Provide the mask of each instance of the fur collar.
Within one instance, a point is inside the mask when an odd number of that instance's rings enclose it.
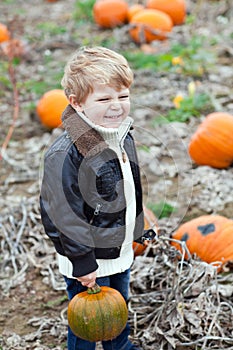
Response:
[[[62,119],[64,128],[68,134],[71,138],[78,150],[84,157],[88,156],[89,157],[93,156],[99,153],[108,148],[108,145],[100,134],[83,120],[70,105],[68,105],[62,115]]]

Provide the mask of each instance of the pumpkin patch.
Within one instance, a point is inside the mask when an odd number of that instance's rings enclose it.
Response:
[[[93,342],[105,340],[112,340],[122,332],[126,325],[128,317],[128,310],[123,296],[116,290],[107,286],[99,287],[97,284],[96,286],[76,295],[69,303],[67,316],[69,325],[73,333],[80,338]]]
[[[185,242],[190,254],[195,254],[202,260],[208,263],[212,263],[216,262],[223,264],[229,261],[233,260],[233,221],[221,215],[204,215],[191,220],[183,224],[173,233],[172,238],[181,242]],[[182,251],[181,245],[177,242],[172,241],[171,244],[178,250]],[[184,258],[188,259],[188,254],[186,253]]]
[[[220,112],[215,112],[206,116],[204,120],[199,126],[196,131],[192,136],[189,143],[189,153],[194,162],[199,165],[205,165],[210,166],[216,168],[225,168],[231,165],[233,161],[233,115],[228,113]]]

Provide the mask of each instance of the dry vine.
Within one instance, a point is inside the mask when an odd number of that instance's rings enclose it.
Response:
[[[197,349],[221,349],[233,349],[233,304],[231,299],[232,293],[231,283],[233,279],[230,273],[217,274],[216,268],[206,263],[190,257],[189,261],[184,261],[183,256],[170,246],[168,237],[162,236],[153,248],[153,256],[138,257],[135,261],[132,273],[132,294],[130,304],[131,320],[134,330],[134,336],[144,344],[144,349],[158,349]]]
[[[232,299],[233,291],[232,286],[233,276],[226,272],[218,275],[215,267],[190,257],[189,261],[184,261],[184,256],[171,247],[167,235],[163,234],[147,253],[145,256],[137,257],[132,268],[131,295],[129,306],[130,322],[134,331],[132,338],[136,343],[140,341],[144,350],[175,349],[200,349],[204,350],[213,349],[233,349],[233,304]],[[13,208],[2,216],[0,224],[0,234],[2,257],[0,274],[1,278],[0,285],[5,294],[25,281],[27,271],[30,266],[39,269],[45,283],[52,286],[56,290],[64,289],[64,284],[58,272],[53,247],[43,231],[37,202],[33,197],[32,199]],[[66,307],[56,319],[34,317],[27,322],[37,329],[35,332],[21,337],[12,335],[8,340],[9,344],[14,340],[18,345],[13,349],[29,349],[28,342],[39,340],[46,333],[64,339],[66,335]],[[6,345],[5,349],[12,349],[12,347]]]

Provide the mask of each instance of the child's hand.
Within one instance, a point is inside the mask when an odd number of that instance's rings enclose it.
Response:
[[[87,275],[79,277],[77,277],[77,280],[80,281],[83,286],[85,286],[89,288],[93,287],[95,284],[96,278],[97,276],[96,271],[93,272]]]

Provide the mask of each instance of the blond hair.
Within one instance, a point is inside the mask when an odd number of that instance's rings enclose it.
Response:
[[[109,85],[118,91],[124,88],[129,88],[133,81],[133,73],[127,61],[122,55],[104,47],[80,47],[72,56],[65,66],[64,73],[61,83],[67,97],[72,94],[76,96],[78,103],[85,102],[85,101],[89,93],[93,92],[93,83],[96,82]]]

